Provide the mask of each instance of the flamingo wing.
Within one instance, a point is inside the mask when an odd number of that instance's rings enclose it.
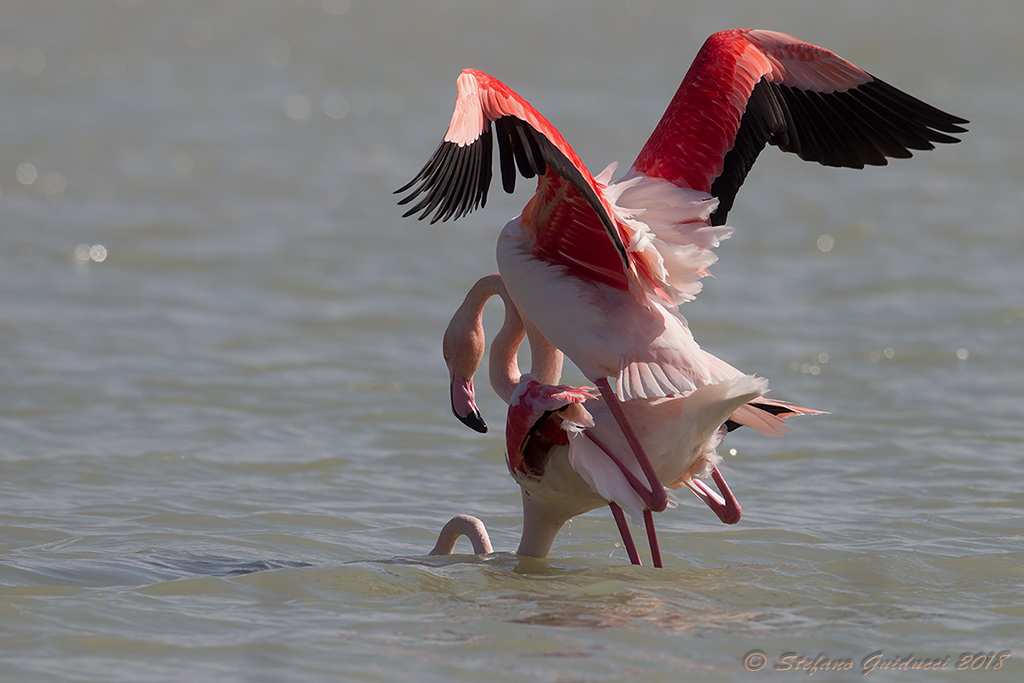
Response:
[[[712,218],[712,225],[723,225],[739,188],[759,153],[769,143],[808,160],[831,166],[862,168],[866,165],[886,165],[886,157],[909,158],[912,150],[934,149],[934,143],[954,143],[960,140],[948,133],[962,133],[968,121],[939,110],[870,75],[834,53],[778,32],[738,29],[712,34],[702,47],[659,123],[634,164],[634,170],[717,196],[720,203]]]
[[[542,384],[525,375],[512,397],[507,415],[506,430],[507,457],[510,470],[519,469],[524,462],[529,441],[545,429],[545,438],[563,445],[568,443],[563,432],[546,419],[555,413],[560,413],[564,419],[582,428],[594,426],[589,414],[580,404],[597,397],[597,392],[592,388]],[[571,406],[578,406],[574,411]]]
[[[508,194],[514,191],[517,171],[526,178],[538,177],[538,191],[523,217],[536,217],[541,228],[535,236],[534,255],[592,280],[609,283],[621,289],[629,289],[632,263],[625,247],[629,234],[615,222],[601,186],[555,127],[520,96],[496,78],[475,69],[464,69],[457,82],[458,94],[452,119],[443,141],[418,174],[395,194],[408,193],[398,204],[405,205],[419,199],[402,217],[418,213],[421,220],[432,215],[431,223],[460,218],[471,211],[484,206],[492,176],[492,150],[496,135],[503,188]]]

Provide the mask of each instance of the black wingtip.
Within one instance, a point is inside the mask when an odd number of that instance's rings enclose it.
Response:
[[[827,93],[774,83],[763,79],[755,85],[741,119],[733,146],[725,156],[723,170],[712,182],[711,193],[721,202],[711,218],[712,225],[723,225],[738,191],[755,160],[766,144],[772,144],[805,160],[833,167],[859,168],[887,165],[889,158],[910,158],[914,152],[935,149],[936,145],[959,143],[969,121],[928,104],[871,75],[867,82],[847,90]]]
[[[419,199],[402,217],[408,217],[418,214],[417,219],[422,220],[431,217],[430,223],[459,218],[484,205],[491,178],[492,131],[488,124],[476,140],[466,146],[443,140],[429,160],[411,181],[397,190],[395,194],[409,193],[398,201],[398,205],[405,205]]]

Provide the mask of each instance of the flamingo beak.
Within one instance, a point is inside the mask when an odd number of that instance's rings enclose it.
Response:
[[[721,496],[712,490],[700,480],[694,479],[686,483],[687,487],[707,504],[710,509],[718,516],[724,524],[736,524],[741,518],[741,507],[716,466],[712,470],[712,477],[721,492]]]
[[[488,428],[475,402],[475,393],[472,379],[465,379],[454,368],[450,368],[451,405],[453,413],[463,424],[480,433],[486,433]]]

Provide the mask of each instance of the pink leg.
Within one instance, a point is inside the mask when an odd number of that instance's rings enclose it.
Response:
[[[712,510],[725,524],[735,524],[741,519],[741,507],[716,466],[712,470],[712,477],[722,494],[720,497],[700,480],[694,480],[688,485]]]
[[[601,449],[604,454],[619,468],[625,478],[632,488],[640,494],[642,499],[650,496],[650,491],[619,459],[604,443],[594,436],[590,430],[583,432],[587,438]]]
[[[636,548],[628,527],[622,508],[614,502],[610,502],[609,505],[626,549],[630,560],[633,565],[642,565]]]
[[[663,566],[659,545],[657,539],[651,510],[645,509],[643,515],[651,552],[653,565],[657,568],[662,568]]]
[[[595,381],[596,385],[630,446],[651,488],[649,492],[644,486],[639,488],[631,482],[634,488],[645,502],[650,510],[657,512],[664,511],[667,506],[668,498],[663,486],[657,476],[652,465],[637,436],[626,418],[619,402],[605,377]],[[627,471],[617,462],[620,468]]]

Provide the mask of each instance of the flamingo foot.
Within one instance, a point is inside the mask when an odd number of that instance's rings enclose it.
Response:
[[[648,509],[645,509],[643,515],[651,552],[653,565],[657,568],[662,568],[663,566],[660,549],[656,535],[652,512]]]
[[[610,502],[609,506],[611,510],[631,563],[634,565],[642,565],[640,558],[628,527],[622,508],[614,502]]]
[[[721,497],[700,480],[693,480],[687,484],[690,489],[726,524],[735,524],[740,520],[742,509],[716,466],[712,470],[712,477],[721,492]]]

